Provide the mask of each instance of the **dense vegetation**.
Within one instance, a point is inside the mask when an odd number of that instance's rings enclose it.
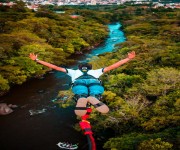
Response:
[[[32,12],[25,7],[24,8],[24,3],[20,1],[15,5],[11,8],[7,6],[0,6],[0,64],[0,94],[2,94],[10,89],[10,87],[17,84],[21,84],[30,78],[36,75],[37,76],[45,73],[48,68],[37,64],[29,59],[28,56],[31,51],[39,55],[39,58],[54,64],[59,65],[67,64],[73,61],[67,58],[73,54],[78,53],[85,50],[89,50],[92,46],[96,45],[104,40],[108,36],[107,26],[103,25],[109,21],[106,18],[106,13],[98,13],[94,11],[82,10],[78,12],[72,9],[67,9],[65,14],[57,14],[47,9],[43,8],[40,9],[36,12]],[[71,18],[71,14],[75,14],[77,12],[80,16],[77,18]]]
[[[105,116],[95,112],[91,115],[91,122],[97,140],[101,141],[104,145],[104,149],[120,150],[133,150],[135,149],[142,150],[146,149],[151,150],[159,150],[178,149],[179,128],[180,84],[179,60],[180,60],[179,48],[180,44],[180,30],[179,25],[180,15],[180,10],[165,9],[161,8],[157,9],[152,9],[139,6],[121,6],[114,8],[100,7],[96,8],[96,11],[88,9],[79,9],[64,7],[66,14],[56,14],[51,11],[48,11],[45,7],[36,12],[32,12],[23,7],[23,3],[19,2],[19,4],[12,8],[0,6],[0,60],[0,91],[5,91],[9,89],[11,85],[20,84],[35,75],[43,74],[48,69],[28,59],[29,52],[34,52],[39,54],[40,59],[59,65],[73,61],[67,58],[77,52],[88,49],[92,46],[102,41],[107,35],[107,28],[103,25],[111,21],[120,21],[123,25],[122,29],[124,30],[127,41],[116,46],[116,52],[104,54],[98,58],[94,58],[92,62],[96,68],[109,65],[125,57],[128,51],[134,51],[138,54],[135,59],[119,68],[101,77],[106,90],[103,96],[103,101],[109,105],[111,112]],[[81,16],[75,20],[70,17],[71,14],[77,14]],[[52,8],[49,6],[51,10],[60,10],[63,8]]]
[[[97,113],[92,116],[91,121],[98,137],[103,135],[102,141],[107,141],[104,145],[104,149],[121,150],[129,150],[133,149],[144,150],[159,150],[178,149],[178,145],[180,116],[180,73],[179,68],[180,56],[179,52],[180,42],[180,34],[179,21],[180,19],[179,10],[169,10],[161,8],[156,10],[150,9],[145,9],[133,7],[128,7],[121,9],[116,9],[113,16],[123,24],[123,28],[127,38],[127,41],[116,46],[116,52],[106,54],[94,59],[92,63],[97,67],[110,65],[125,57],[129,51],[134,51],[138,54],[135,59],[119,68],[103,76],[104,85],[106,89],[103,100],[108,104],[111,110],[109,114],[103,116]],[[109,135],[108,132],[113,133],[113,135]]]

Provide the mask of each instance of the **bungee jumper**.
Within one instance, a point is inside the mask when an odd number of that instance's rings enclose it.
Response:
[[[107,67],[102,68],[94,70],[92,69],[92,65],[88,63],[83,63],[78,66],[78,69],[70,69],[57,66],[44,61],[38,59],[38,56],[33,53],[30,53],[29,57],[34,61],[50,68],[58,71],[63,72],[70,76],[72,81],[72,90],[75,96],[77,103],[76,102],[75,114],[80,117],[85,115],[87,112],[87,104],[89,103],[96,108],[96,110],[100,112],[101,113],[105,114],[109,112],[109,109],[107,105],[100,101],[101,95],[102,95],[104,91],[104,87],[101,85],[101,81],[99,79],[100,76],[109,71],[115,69],[128,62],[135,57],[135,52],[133,51],[129,53],[128,54],[127,58],[121,60]]]
[[[83,130],[85,135],[86,135],[88,140],[89,150],[96,150],[96,144],[94,138],[92,134],[93,134],[90,123],[87,119],[88,119],[90,114],[92,111],[91,105],[95,107],[97,111],[104,114],[109,112],[109,109],[107,105],[100,101],[101,100],[101,96],[104,92],[104,88],[101,83],[99,79],[100,76],[109,71],[115,69],[128,62],[132,59],[135,58],[135,52],[133,51],[129,53],[128,54],[127,58],[121,60],[107,67],[102,68],[94,70],[92,69],[92,65],[88,63],[84,63],[80,64],[77,70],[60,67],[49,63],[38,59],[38,56],[33,53],[30,53],[29,58],[38,63],[58,71],[63,72],[70,76],[72,81],[72,91],[73,91],[76,102],[75,115],[80,116],[82,120],[81,120],[79,124],[81,129]],[[76,145],[71,145],[64,143],[61,142],[57,144],[60,148],[67,149],[76,149],[79,147]]]

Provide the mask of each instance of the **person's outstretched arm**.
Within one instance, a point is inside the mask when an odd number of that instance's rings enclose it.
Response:
[[[114,64],[104,68],[104,73],[117,68],[122,65],[126,63],[130,60],[134,58],[135,56],[135,52],[133,51],[129,53],[128,52],[128,57],[124,59],[119,61]]]
[[[38,63],[48,67],[56,70],[59,71],[66,73],[67,72],[65,68],[59,67],[57,66],[46,62],[38,59],[37,55],[33,54],[35,53],[30,53],[29,57],[31,58],[29,59],[33,59],[32,60],[37,62]]]

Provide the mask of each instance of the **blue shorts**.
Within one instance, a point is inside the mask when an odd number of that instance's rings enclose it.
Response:
[[[89,95],[91,96],[100,95],[104,92],[104,88],[101,84],[99,80],[95,79],[79,79],[75,81],[73,86],[72,89],[73,93],[79,95]]]

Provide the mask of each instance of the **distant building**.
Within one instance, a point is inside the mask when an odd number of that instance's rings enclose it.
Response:
[[[72,16],[70,17],[75,19],[79,17],[79,15],[70,15]]]
[[[96,5],[96,0],[91,0],[91,5]]]
[[[154,8],[162,7],[167,8],[173,8],[180,9],[180,3],[174,2],[173,3],[171,2],[166,1],[166,4],[164,0],[163,2],[160,0],[23,0],[21,1],[25,2],[28,8],[31,9],[37,10],[39,5],[59,5],[57,6],[66,5],[99,5],[120,5],[126,2],[128,2],[134,4],[144,4],[153,3]],[[8,3],[0,3],[0,5],[2,5],[11,7],[16,3],[10,2]],[[33,6],[28,6],[28,5],[32,4],[31,5]],[[175,0],[171,0],[173,1]]]

